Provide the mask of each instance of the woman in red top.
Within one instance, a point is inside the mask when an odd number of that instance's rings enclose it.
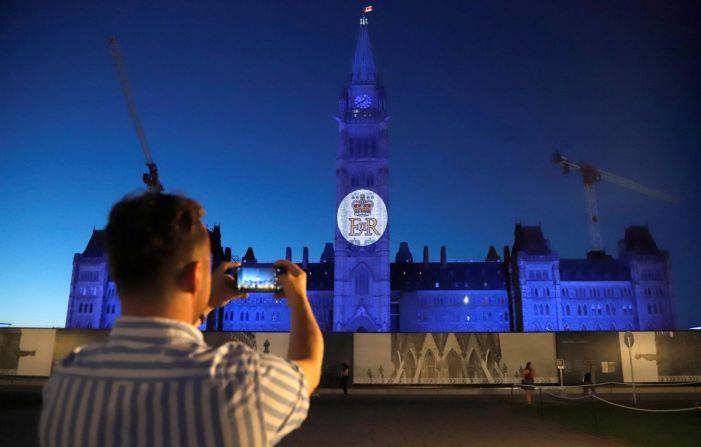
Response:
[[[534,386],[535,371],[531,364],[530,360],[526,365],[526,366],[522,373],[523,377],[522,384],[524,385],[524,389],[526,394],[527,403],[530,405],[532,402],[532,394]]]

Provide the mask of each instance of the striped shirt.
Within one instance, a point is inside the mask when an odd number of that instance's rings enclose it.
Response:
[[[119,317],[106,343],[77,348],[55,370],[43,390],[43,406],[38,435],[42,446],[174,446],[272,446],[304,422],[309,408],[308,386],[303,372],[296,363],[268,354],[261,354],[240,343],[230,342],[214,349],[205,343],[201,332],[193,326],[172,320],[155,318]]]

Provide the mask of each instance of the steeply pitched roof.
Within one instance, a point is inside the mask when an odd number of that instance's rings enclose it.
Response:
[[[413,257],[407,242],[400,242],[400,246],[396,254],[395,259],[395,263],[413,263]]]
[[[660,255],[661,253],[654,240],[651,234],[648,226],[630,226],[625,229],[625,235],[620,247],[622,252],[650,255]]]
[[[625,281],[630,280],[630,271],[627,265],[623,261],[614,259],[560,259],[560,277],[561,281]]]
[[[85,249],[82,254],[82,256],[87,257],[101,257],[106,256],[106,237],[105,230],[98,230],[94,229],[92,233],[91,237]]]
[[[321,290],[332,291],[334,288],[334,263],[309,263],[305,271],[307,274],[307,282],[308,290]]]
[[[448,262],[444,269],[440,263],[429,263],[425,269],[423,263],[390,263],[390,281],[392,290],[505,290],[506,284],[502,268],[503,264],[499,262],[468,262],[452,263]]]
[[[352,70],[352,83],[375,83],[375,66],[366,23],[365,24],[361,23],[358,39],[356,46]]]
[[[334,263],[335,259],[335,251],[333,245],[334,244],[329,242],[327,243],[326,243],[323,251],[320,257],[320,262],[323,263]]]
[[[515,253],[520,251],[532,255],[548,255],[552,254],[548,241],[544,237],[540,226],[525,226],[521,224],[516,224],[514,238],[514,244],[512,252]]]
[[[252,247],[248,247],[247,251],[242,259],[242,263],[256,263],[257,261],[254,254],[253,249]]]

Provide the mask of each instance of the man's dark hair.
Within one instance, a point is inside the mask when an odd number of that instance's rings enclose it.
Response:
[[[141,292],[157,285],[167,275],[176,273],[176,269],[184,262],[191,260],[193,249],[207,239],[207,232],[202,225],[200,220],[204,213],[202,206],[195,201],[179,194],[147,193],[127,196],[114,205],[110,213],[106,233],[108,260],[111,274],[117,286],[120,295]]]

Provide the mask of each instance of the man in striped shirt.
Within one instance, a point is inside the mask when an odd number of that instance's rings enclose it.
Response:
[[[314,318],[306,294],[306,274],[290,261],[277,261],[286,270],[278,278],[291,311],[291,326],[288,359],[258,353],[243,344],[232,342],[217,348],[207,346],[198,327],[210,311],[244,295],[235,291],[233,278],[224,273],[238,264],[225,261],[212,272],[208,234],[201,220],[203,209],[197,202],[179,195],[148,193],[125,198],[113,207],[106,230],[110,272],[116,283],[122,303],[122,315],[117,321],[106,343],[78,348],[57,367],[44,389],[39,435],[43,446],[257,446],[274,445],[304,421],[309,407],[309,396],[318,385],[323,351],[323,338]]]

